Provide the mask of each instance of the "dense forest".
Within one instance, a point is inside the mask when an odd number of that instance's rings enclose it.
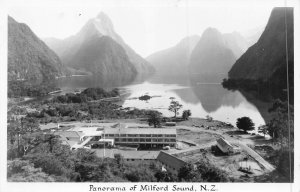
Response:
[[[8,98],[13,98],[26,97],[38,97],[47,95],[50,92],[59,89],[52,83],[46,82],[34,84],[32,82],[26,81],[8,81],[8,88],[7,92],[8,94]]]

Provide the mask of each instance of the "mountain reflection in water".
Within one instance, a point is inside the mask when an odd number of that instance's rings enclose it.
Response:
[[[116,78],[104,80],[98,77],[89,76],[81,77],[72,77],[59,80],[57,84],[64,92],[72,91],[75,89],[81,89],[89,87],[102,87],[107,89],[111,89],[117,87],[129,93],[124,96],[124,100],[118,103],[124,107],[134,107],[142,109],[150,109],[157,110],[168,116],[174,116],[172,112],[168,111],[168,107],[170,103],[170,97],[175,97],[175,99],[184,106],[180,111],[181,112],[186,109],[190,109],[192,113],[192,117],[198,117],[205,118],[206,115],[210,115],[215,119],[231,123],[231,124],[235,125],[236,119],[243,116],[247,116],[251,118],[257,127],[260,125],[265,124],[264,115],[261,115],[260,110],[267,111],[268,103],[263,103],[263,107],[254,105],[258,104],[262,104],[262,102],[257,102],[253,96],[248,100],[240,91],[230,91],[223,88],[221,84],[201,82],[201,79],[194,78],[190,78],[186,76],[161,76],[155,75],[147,79],[140,77],[130,80],[131,81]],[[152,96],[156,96],[147,101],[136,99],[139,97],[146,94]]]

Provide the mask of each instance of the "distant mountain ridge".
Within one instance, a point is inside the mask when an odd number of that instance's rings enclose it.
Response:
[[[227,74],[231,67],[235,63],[236,58],[232,50],[228,46],[223,36],[217,29],[213,28],[207,28],[203,33],[198,43],[195,47],[191,55],[189,66],[189,70],[190,74],[204,77],[202,80],[204,82],[210,82],[219,83],[222,79],[227,77]]]
[[[65,68],[61,62],[59,58],[43,41],[38,38],[26,24],[19,23],[12,18],[13,17],[8,16],[8,80],[31,80],[46,81],[62,75],[65,73]]]
[[[153,73],[154,69],[149,63],[131,49],[124,41],[115,31],[112,23],[108,16],[101,12],[98,16],[94,18],[89,20],[76,35],[70,37],[63,40],[61,40],[50,38],[45,39],[46,43],[55,50],[65,64],[69,66],[73,66],[72,61],[74,61],[74,57],[77,55],[79,50],[85,50],[79,48],[86,45],[85,41],[90,41],[91,37],[96,39],[106,35],[112,39],[108,41],[112,40],[120,45],[125,50],[125,54],[128,56],[129,60],[134,66],[137,72],[143,74]],[[84,65],[84,63],[81,64]]]
[[[239,33],[235,31],[231,33],[227,33],[223,34],[222,35],[225,41],[225,43],[229,49],[231,49],[234,54],[236,58],[238,58],[247,50],[249,46],[248,46],[249,44],[245,38]]]
[[[195,35],[194,36],[190,36],[183,39],[177,44],[173,47],[160,51],[154,53],[146,58],[148,62],[150,62],[155,68],[156,69],[156,73],[160,74],[169,75],[180,75],[187,74],[188,72],[188,66],[191,53],[198,42],[201,36]]]
[[[183,39],[177,44],[173,47],[156,52],[152,54],[146,58],[155,68],[158,74],[169,75],[186,75],[189,73],[190,63],[191,55],[197,45],[202,37],[197,35],[193,35]],[[215,38],[219,40],[219,44],[212,48],[218,50],[221,46],[223,50],[224,49],[229,49],[228,53],[230,58],[232,51],[235,59],[239,58],[248,48],[248,42],[241,34],[237,32],[222,34],[219,31],[217,35],[210,39],[213,43],[218,40],[213,39]],[[190,72],[193,73],[202,73],[198,70],[194,71],[193,68]],[[220,75],[225,78],[228,71],[223,71],[221,72],[226,75]],[[202,56],[198,53],[193,56]],[[208,46],[206,47],[210,47],[210,43],[206,42]],[[235,61],[232,60],[231,66]],[[216,59],[215,55],[212,60]],[[207,30],[213,29],[212,27]],[[228,57],[223,55],[222,57]],[[214,51],[211,49],[212,53]],[[228,70],[231,69],[227,67]],[[201,75],[206,75],[205,73]],[[201,42],[204,43],[204,41]],[[222,65],[219,66],[222,67]]]

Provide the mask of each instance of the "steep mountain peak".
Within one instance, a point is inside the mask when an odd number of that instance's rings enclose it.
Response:
[[[80,31],[79,34],[83,35],[84,36],[92,36],[96,35],[103,36],[110,36],[114,37],[115,35],[115,34],[112,22],[108,16],[105,13],[101,12],[96,16],[96,17],[89,20],[88,21],[83,27]]]
[[[209,43],[211,44],[224,45],[224,42],[221,32],[220,32],[215,28],[210,27],[206,29],[203,33],[201,37],[201,41],[211,42]]]
[[[286,76],[286,52],[282,50],[288,49],[288,56],[289,60],[288,63],[290,71],[292,71],[294,64],[293,56],[294,52],[294,47],[293,8],[282,7],[278,8],[274,8],[271,13],[270,17],[264,31],[257,42],[252,46],[238,59],[229,72],[229,77],[232,79],[247,79],[258,80],[258,79],[271,82],[274,86],[278,80],[278,84],[285,84]]]
[[[38,38],[26,24],[18,22],[9,16],[8,19],[8,79],[11,80],[25,79],[26,80],[39,80],[43,81],[47,80],[52,79],[63,74],[65,69],[57,55],[53,51],[47,47],[45,43]]]
[[[57,42],[54,44],[50,42],[49,44],[61,57],[63,62],[67,64],[67,65],[71,65],[71,61],[75,56],[79,50],[81,46],[82,46],[105,36],[109,36],[113,40],[124,48],[127,56],[129,57],[130,62],[134,65],[138,72],[145,74],[149,74],[153,71],[153,67],[149,65],[149,63],[131,49],[124,41],[114,30],[113,24],[109,17],[105,13],[101,12],[95,17],[90,19],[75,36],[72,36],[58,43]],[[101,45],[105,45],[102,42]],[[88,49],[82,49],[83,51]]]
[[[196,74],[202,78],[201,81],[206,82],[220,82],[223,78],[227,77],[227,73],[230,69],[235,60],[235,57],[231,49],[228,48],[226,44],[222,34],[216,29],[210,27],[205,30],[202,35],[201,38],[193,50],[190,57],[189,72],[192,74]]]
[[[13,22],[17,23],[12,17],[8,15],[8,23],[12,23]]]
[[[217,29],[212,27],[208,27],[203,33],[202,36],[208,36],[217,35],[221,35],[221,34]]]
[[[110,17],[109,19],[108,15],[101,11],[102,12],[99,12],[96,18],[105,20],[109,20],[110,22]]]
[[[105,13],[101,12],[93,19],[92,18],[93,23],[98,31],[102,34],[105,35],[110,35],[115,33],[114,30],[114,28],[111,20]]]

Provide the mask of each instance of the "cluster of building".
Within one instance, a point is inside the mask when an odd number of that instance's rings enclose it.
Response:
[[[79,148],[87,148],[91,149],[96,145],[101,147],[95,151],[97,156],[114,158],[117,154],[122,156],[124,160],[128,162],[145,161],[157,161],[161,163],[163,168],[164,169],[176,174],[185,163],[192,163],[196,161],[201,157],[196,155],[201,155],[201,147],[195,146],[188,148],[185,150],[176,150],[177,135],[176,128],[135,128],[129,127],[125,124],[106,124],[102,126],[92,127],[78,127],[72,128],[66,131],[55,131],[54,134],[59,136],[63,143],[70,146],[70,149],[75,150]],[[228,142],[222,138],[217,140],[217,147],[224,153],[231,153],[234,151],[234,147]],[[166,147],[174,149],[165,151]],[[136,150],[138,149],[145,149],[143,150]]]
[[[96,144],[104,144],[104,146],[124,146],[140,148],[162,148],[167,146],[171,147],[175,147],[176,143],[177,134],[175,128],[131,128],[123,124],[115,124],[110,126],[94,127],[78,127],[70,129],[66,131],[58,131],[54,132],[55,135],[59,135],[63,143],[69,145],[71,149],[83,148],[90,147]]]

